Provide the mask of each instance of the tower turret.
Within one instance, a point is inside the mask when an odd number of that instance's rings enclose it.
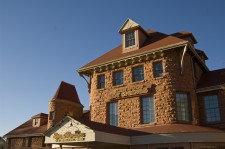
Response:
[[[68,83],[62,81],[57,90],[54,96],[49,102],[49,108],[48,125],[48,129],[57,123],[66,116],[68,115],[73,117],[78,118],[82,116],[83,109],[83,105],[80,102],[75,86]]]

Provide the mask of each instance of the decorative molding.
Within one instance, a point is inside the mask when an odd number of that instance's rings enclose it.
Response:
[[[147,59],[146,57],[143,62],[148,60],[158,58],[156,57],[161,57],[165,55],[165,51],[175,48],[185,46],[183,45],[187,45],[188,42],[186,41],[184,42],[182,42],[175,44],[154,49],[150,50],[152,51],[147,51],[140,53],[117,59],[115,59],[111,61],[106,62],[98,64],[93,66],[81,68],[82,69],[76,70],[79,72],[77,73],[89,74],[91,71],[92,70],[96,71],[96,68],[98,71],[98,68],[103,66],[107,66],[116,62],[118,63],[122,62],[126,61],[125,62],[124,66],[127,66],[131,64],[126,62],[128,61],[132,61],[132,59],[148,55]],[[111,69],[114,69],[114,67],[112,68],[111,66]],[[123,66],[122,64],[121,66]]]
[[[111,99],[123,98],[127,97],[125,98],[133,96],[138,96],[142,94],[147,94],[149,91],[149,89],[145,86],[142,84],[140,85],[136,85],[129,87],[131,86],[119,88],[118,89],[114,89],[109,96],[110,96]]]

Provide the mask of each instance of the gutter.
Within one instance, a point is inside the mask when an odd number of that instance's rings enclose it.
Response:
[[[23,137],[37,136],[44,136],[44,133],[37,133],[33,134],[28,134],[14,135],[4,135],[4,138],[10,138]]]

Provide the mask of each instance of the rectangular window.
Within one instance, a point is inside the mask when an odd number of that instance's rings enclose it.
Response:
[[[33,121],[34,126],[37,126],[39,123],[39,118],[34,118]]]
[[[113,85],[115,86],[124,84],[123,83],[123,71],[116,71],[115,73],[114,71],[113,78]]]
[[[114,126],[118,126],[118,103],[116,102],[112,102],[110,103],[109,104],[109,124]]]
[[[177,119],[183,121],[190,121],[190,110],[189,105],[188,94],[184,93],[177,93],[176,96],[176,101],[177,115]]]
[[[99,75],[97,79],[98,84],[97,88],[100,89],[105,88],[105,75],[103,74],[104,75]]]
[[[135,45],[135,32],[134,31],[132,32],[126,33],[125,36],[125,46],[126,48],[131,46]]]
[[[144,70],[143,66],[137,66],[139,67],[134,67],[132,71],[133,82],[136,82],[144,80]]]
[[[143,97],[142,100],[142,114],[143,120],[142,120],[144,124],[155,122],[155,118],[154,105],[154,98],[153,96],[149,96],[147,97]]]
[[[206,121],[209,122],[217,122],[221,120],[220,113],[220,111],[218,101],[218,96],[216,95],[208,95],[210,96],[205,96],[204,99],[204,105],[205,111]]]
[[[53,111],[51,112],[50,113],[49,120],[54,120],[55,118],[55,112]]]
[[[155,62],[153,63],[154,75],[155,79],[157,77],[161,77],[163,74],[163,70],[162,61],[157,61],[159,62]]]

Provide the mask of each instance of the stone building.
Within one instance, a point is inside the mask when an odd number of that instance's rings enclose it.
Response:
[[[75,87],[67,83],[62,82],[54,97],[49,103],[49,113],[45,125],[45,129],[42,133],[45,146],[53,148],[81,149],[85,148],[92,149],[198,149],[225,149],[225,69],[210,71],[205,62],[208,58],[204,51],[194,48],[197,41],[191,32],[179,32],[169,35],[152,30],[146,30],[134,21],[127,19],[119,30],[122,38],[122,44],[77,70],[81,77],[86,81],[90,95],[90,111],[83,111],[83,107],[76,92]],[[7,136],[9,142],[16,137],[9,133]],[[34,131],[32,126],[30,133]]]
[[[83,106],[80,102],[78,95],[74,86],[65,82],[61,82],[55,94],[51,100],[49,102],[49,114],[47,114],[41,113],[34,116],[26,122],[21,125],[8,133],[4,136],[7,138],[7,148],[10,149],[47,149],[51,148],[51,144],[45,144],[45,138],[44,134],[47,130],[49,128],[53,126],[66,116],[72,116],[75,118],[81,117],[83,114]],[[86,113],[87,116],[87,111],[84,111],[84,118]]]
[[[96,59],[87,64],[78,70],[79,74],[86,79],[90,92],[90,120],[96,122],[106,124],[146,133],[145,135],[134,136],[130,135],[130,141],[127,145],[131,148],[147,148],[170,149],[207,148],[225,148],[225,69],[210,71],[205,62],[208,58],[204,51],[194,48],[197,41],[192,33],[188,32],[179,32],[169,35],[152,30],[145,30],[137,23],[128,18],[119,31],[122,38],[122,44]]]

